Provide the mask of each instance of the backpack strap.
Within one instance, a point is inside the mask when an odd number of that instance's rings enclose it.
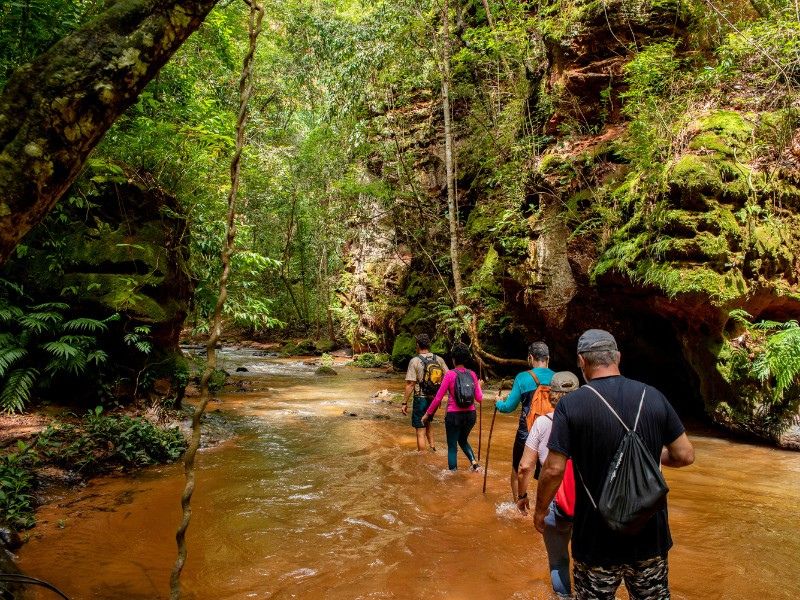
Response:
[[[582,485],[594,508],[596,510],[598,509],[597,504],[594,499],[584,481],[581,475],[579,470],[573,460],[573,469],[575,473],[577,473]]]
[[[605,398],[594,388],[591,385],[587,384],[582,387],[588,388],[598,396],[624,427],[626,431],[632,431],[611,406]],[[646,391],[646,386],[643,390],[640,401],[633,429],[634,432],[638,425],[638,421],[640,416]]]
[[[534,381],[537,386],[541,385],[540,382],[533,369],[532,369],[527,372],[530,374]]]

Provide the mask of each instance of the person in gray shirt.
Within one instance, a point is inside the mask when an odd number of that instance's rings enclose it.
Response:
[[[431,427],[431,419],[423,423],[422,418],[430,405],[448,368],[442,358],[430,352],[430,336],[426,334],[420,334],[415,337],[417,356],[413,357],[409,363],[405,379],[406,383],[403,403],[401,410],[404,415],[408,415],[408,403],[413,394],[411,422],[416,431],[417,443],[417,451],[424,451],[427,446],[431,451],[435,451],[435,444]]]

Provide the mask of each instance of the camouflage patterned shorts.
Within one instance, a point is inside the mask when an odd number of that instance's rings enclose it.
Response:
[[[591,567],[575,560],[573,573],[577,600],[613,600],[617,589],[623,580],[632,600],[669,600],[670,596],[668,584],[668,569],[666,557],[657,557],[650,559],[630,564],[617,565],[610,567]]]

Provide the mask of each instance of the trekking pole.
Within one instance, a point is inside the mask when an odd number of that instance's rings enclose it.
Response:
[[[497,407],[495,407],[490,428],[489,436],[487,444],[487,451],[485,464],[484,469],[483,494],[485,494],[486,490],[486,486],[488,473],[489,469],[489,461],[491,442],[493,430],[495,419],[497,412]]]
[[[479,408],[479,446],[478,451],[477,460],[480,461],[481,454],[482,436],[482,412],[483,402],[481,402]]]
[[[480,402],[478,419],[479,421],[479,446],[478,451],[477,460],[480,461],[481,454],[482,438],[482,412],[483,402]],[[479,359],[478,363],[479,367],[479,381],[483,381],[482,375],[482,371],[483,361]]]
[[[485,494],[486,490],[486,486],[489,467],[489,456],[494,425],[497,412],[496,401],[495,404],[495,408],[493,414],[487,445],[487,449],[486,460],[484,468],[484,472],[483,493]],[[506,378],[500,382],[498,393],[498,398],[507,383]]]

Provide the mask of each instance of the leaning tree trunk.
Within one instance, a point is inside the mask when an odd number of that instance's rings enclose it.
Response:
[[[0,265],[27,232],[43,218],[78,175],[88,155],[119,116],[135,102],[141,91],[190,35],[197,29],[218,0],[112,0],[102,14],[60,41],[30,64],[22,67],[14,74],[0,96]]]

